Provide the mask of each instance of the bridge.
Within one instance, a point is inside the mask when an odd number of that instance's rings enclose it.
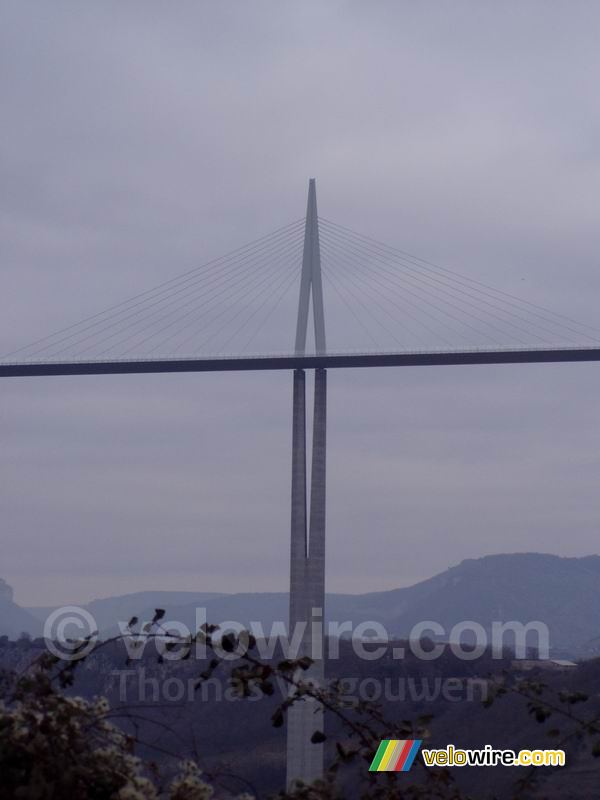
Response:
[[[331,353],[316,355],[281,354],[277,355],[227,356],[200,358],[117,359],[113,360],[72,361],[6,362],[0,364],[0,377],[118,374],[194,372],[277,370],[335,368],[466,365],[600,361],[600,347],[568,348],[543,348],[458,350],[358,353]]]
[[[290,628],[306,626],[298,654],[314,659],[308,677],[323,681],[322,635],[315,634],[315,624],[322,620],[325,597],[326,422],[327,371],[331,369],[600,361],[600,332],[596,328],[351,230],[317,215],[316,184],[310,181],[306,216],[251,243],[0,357],[0,378],[21,377],[260,370],[292,370],[293,376],[290,597]],[[306,700],[293,704],[288,713],[287,783],[315,780],[323,775],[323,744],[310,742],[313,732],[323,727],[322,711]],[[311,471],[307,470],[306,370],[315,371]],[[278,352],[282,329],[293,315],[297,318],[294,351]],[[311,300],[314,328],[312,347],[308,347]],[[289,306],[292,288],[298,288],[297,306]],[[325,296],[328,310],[327,347],[325,324]],[[307,490],[310,477],[310,508]]]

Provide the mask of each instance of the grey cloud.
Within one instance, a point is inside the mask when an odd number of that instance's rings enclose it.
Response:
[[[0,350],[7,351],[221,254],[303,215],[307,178],[316,175],[322,215],[591,324],[598,320],[597,199],[599,191],[597,4],[346,2],[120,3],[4,2],[0,27],[0,89],[2,100],[0,227]],[[287,375],[252,374],[2,381],[0,476],[4,576],[22,603],[64,602],[143,588],[284,589],[287,582],[291,381]],[[331,372],[328,530],[330,588],[355,591],[412,582],[467,556],[510,550],[542,550],[575,555],[597,551],[599,444],[596,399],[600,381],[596,366]],[[291,345],[294,320],[277,319],[283,350]]]

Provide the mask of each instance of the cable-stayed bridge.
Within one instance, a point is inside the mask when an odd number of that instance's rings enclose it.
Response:
[[[304,354],[294,349],[291,322],[295,319],[305,235],[305,219],[299,219],[220,258],[212,260],[85,319],[0,356],[0,376],[21,375],[189,371],[452,364],[596,360],[600,346],[600,331],[563,315],[370,238],[318,216],[317,222],[324,303],[327,309],[327,348],[322,352],[309,340]]]
[[[306,217],[100,312],[0,356],[0,377],[20,376],[293,369],[290,613],[290,631],[298,624],[305,627],[298,654],[314,659],[308,677],[323,681],[323,636],[314,625],[322,620],[325,594],[326,410],[327,368],[588,361],[600,361],[600,331],[552,310],[410,254],[318,216],[315,181],[311,179]],[[288,782],[313,780],[323,775],[323,744],[310,742],[314,731],[323,728],[322,710],[303,699],[288,710]],[[307,471],[306,369],[315,370],[311,470]],[[292,321],[296,319],[296,335],[292,346]],[[309,331],[311,300],[314,332]],[[310,508],[307,499],[310,479]]]

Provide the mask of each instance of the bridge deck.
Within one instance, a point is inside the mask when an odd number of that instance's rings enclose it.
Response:
[[[264,355],[191,358],[123,359],[116,360],[13,362],[0,363],[0,377],[68,375],[230,371],[272,370],[416,366],[535,363],[544,363],[600,361],[600,347],[568,348],[557,347],[553,348],[535,348],[426,351],[371,353],[334,353],[323,355]]]

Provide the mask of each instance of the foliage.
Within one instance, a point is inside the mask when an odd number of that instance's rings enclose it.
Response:
[[[35,800],[157,800],[160,796],[172,800],[209,800],[213,795],[213,789],[201,776],[198,766],[193,762],[182,762],[178,775],[164,791],[156,765],[143,763],[134,753],[135,741],[108,720],[111,710],[106,699],[102,698],[89,702],[80,697],[68,697],[56,685],[51,670],[53,659],[45,657],[36,663],[36,668],[15,680],[5,701],[0,701],[0,774],[2,778],[2,797],[7,799]]]
[[[146,744],[136,735],[128,735],[111,721],[114,712],[104,698],[88,701],[65,692],[74,682],[77,670],[87,657],[65,661],[44,651],[23,674],[14,676],[4,685],[4,700],[0,705],[0,772],[6,800],[155,800],[205,800],[229,797],[210,774],[202,774],[196,760],[178,761],[178,776],[167,779],[155,763],[143,762],[136,754],[138,746]],[[197,677],[198,687],[218,670],[227,670],[240,698],[250,697],[257,687],[268,697],[275,693],[275,681],[286,683],[291,692],[276,707],[271,720],[274,727],[281,727],[292,704],[306,700],[321,704],[330,720],[336,719],[338,732],[330,743],[325,731],[314,730],[313,742],[327,742],[333,755],[322,781],[279,792],[279,800],[345,800],[349,781],[355,794],[365,800],[433,799],[460,800],[463,796],[448,769],[428,769],[417,759],[409,777],[399,780],[397,773],[372,773],[367,770],[382,739],[428,739],[432,717],[426,714],[414,720],[391,721],[377,703],[363,700],[350,705],[340,682],[332,681],[325,690],[304,679],[313,662],[307,658],[267,663],[255,655],[256,641],[245,632],[243,654],[234,663],[216,657],[218,652],[237,652],[238,640],[231,634],[221,637],[217,645],[213,640],[217,627],[204,625],[194,638],[208,648],[209,660]],[[541,724],[559,717],[567,725],[548,729],[553,749],[574,739],[589,739],[591,755],[600,756],[600,718],[592,713],[576,713],[589,702],[585,692],[564,690],[553,694],[545,684],[535,680],[517,682],[509,671],[493,684],[487,707],[508,695],[523,698],[532,717]],[[173,650],[190,643],[161,629],[160,622],[165,612],[158,608],[154,620],[141,631],[143,636],[173,637],[168,647]],[[533,769],[515,786],[515,798],[533,790],[538,773]],[[111,642],[100,642],[93,649],[98,650]],[[131,618],[130,627],[137,625],[137,618]],[[80,642],[83,653],[89,641]]]

